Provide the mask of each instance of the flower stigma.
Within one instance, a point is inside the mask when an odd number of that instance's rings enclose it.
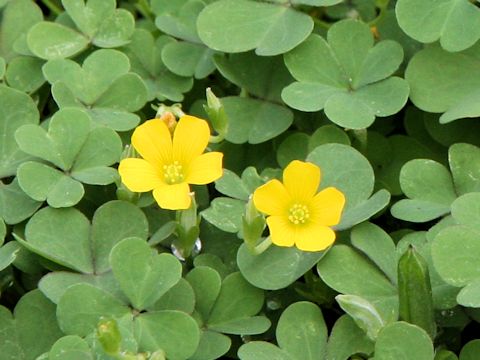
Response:
[[[170,185],[177,184],[183,182],[185,177],[184,178],[183,168],[178,161],[175,161],[171,164],[167,165],[163,165],[163,174],[165,182]]]
[[[309,219],[310,215],[308,207],[305,205],[297,203],[296,203],[289,209],[289,213],[288,217],[289,221],[296,225],[301,224],[303,224]]]

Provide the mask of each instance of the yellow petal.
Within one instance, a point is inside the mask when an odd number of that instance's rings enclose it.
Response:
[[[161,208],[173,210],[186,209],[190,207],[191,202],[190,191],[189,187],[187,183],[183,182],[178,184],[168,185],[164,185],[160,187],[154,189],[153,195],[158,204]]]
[[[164,164],[168,164],[172,162],[172,142],[171,135],[165,123],[161,120],[157,119],[149,120],[136,128],[132,136],[132,144],[140,155],[154,166],[160,169]]]
[[[146,160],[134,158],[127,158],[120,162],[118,169],[122,181],[128,189],[134,192],[146,192],[163,185],[163,183],[157,170]]]
[[[286,215],[288,212],[291,200],[289,195],[286,190],[283,184],[279,180],[274,179],[259,187],[254,191],[253,197],[253,201],[256,208],[260,211],[266,214],[271,215]]]
[[[293,246],[295,242],[295,226],[289,221],[287,217],[283,216],[271,216],[266,219],[270,232],[270,236],[272,243],[278,246],[289,247]]]
[[[332,245],[335,239],[335,232],[331,228],[311,222],[302,226],[298,226],[295,238],[295,244],[297,248],[303,251],[308,251],[312,252],[319,251],[323,250]]]
[[[174,131],[173,144],[173,152],[175,160],[179,161],[184,166],[188,167],[191,161],[203,153],[208,144],[210,136],[210,131],[207,121],[191,116],[186,115],[186,116],[181,117]]]
[[[317,166],[311,163],[294,160],[286,167],[283,173],[283,182],[287,190],[293,199],[294,201],[303,202],[307,202],[311,200],[316,193],[320,182],[320,168]]]
[[[329,187],[318,193],[313,199],[310,204],[311,216],[311,220],[321,225],[332,226],[336,225],[340,222],[341,216],[345,203],[345,197],[343,193],[334,187]]]
[[[209,153],[203,154],[193,159],[188,169],[186,180],[187,183],[201,185],[210,183],[220,178],[223,174],[222,163],[223,154],[219,152],[211,152]]]

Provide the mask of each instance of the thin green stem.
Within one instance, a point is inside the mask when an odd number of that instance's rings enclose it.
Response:
[[[44,5],[54,14],[57,16],[61,14],[63,11],[63,9],[56,4],[51,0],[41,0]]]
[[[218,134],[220,135],[212,135],[210,136],[209,143],[218,143],[222,142],[225,138],[223,134]]]
[[[152,13],[149,5],[147,1],[148,0],[137,0],[137,4],[135,6],[140,13],[146,18],[152,20],[153,20],[154,17]]]
[[[257,245],[253,247],[248,247],[251,252],[255,255],[259,255],[269,248],[272,243],[270,236],[269,236]]]

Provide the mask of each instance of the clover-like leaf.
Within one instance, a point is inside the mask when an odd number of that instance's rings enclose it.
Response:
[[[2,20],[0,26],[0,55],[8,62],[19,54],[15,49],[15,45],[20,42],[25,40],[26,34],[31,27],[37,23],[43,20],[43,16],[42,11],[36,3],[29,0],[19,0],[15,1],[9,1],[6,7],[2,11]]]
[[[55,313],[55,305],[42,295],[39,290],[34,290],[22,296],[16,305],[13,316],[7,308],[0,306],[0,339],[0,351],[4,359],[15,359],[22,360],[35,359],[43,353],[49,350],[56,340],[63,335],[57,323]]]
[[[107,272],[110,268],[108,257],[115,244],[128,237],[138,237],[145,239],[147,235],[148,225],[145,216],[140,209],[129,203],[121,201],[112,201],[100,206],[95,213],[91,226],[88,219],[79,211],[73,208],[61,209],[45,208],[35,214],[27,224],[25,232],[25,241],[19,239],[28,249],[50,260],[81,273],[90,274]],[[112,223],[112,217],[118,220]]]
[[[476,117],[480,115],[480,93],[479,89],[480,83],[480,42],[470,48],[458,53],[451,53],[436,45],[430,46],[416,53],[409,63],[404,77],[409,82],[411,90],[410,98],[417,107],[425,111],[439,113],[444,113],[440,118],[440,123],[447,123],[461,118]]]
[[[256,144],[264,142],[273,138],[284,132],[293,123],[293,113],[287,108],[271,102],[250,98],[231,96],[222,98],[222,103],[225,108],[229,123],[226,139],[231,142],[237,144],[248,142],[251,144]]]
[[[434,357],[434,351],[432,342],[428,334],[421,328],[405,322],[396,322],[387,326],[380,331],[375,346],[375,359],[382,360],[388,360],[392,359],[401,360],[408,360],[412,359],[425,360],[432,360]]]
[[[327,353],[325,359],[327,360],[348,359],[351,355],[359,353],[368,354],[373,353],[373,344],[363,331],[355,323],[351,317],[347,315],[342,315],[335,323],[331,332],[327,345]]]
[[[296,302],[285,309],[278,322],[276,333],[278,347],[265,342],[250,342],[242,346],[239,350],[239,357],[243,360],[271,359],[292,360],[311,360],[324,359],[326,350],[327,331],[321,310],[315,304],[308,302]]]
[[[67,207],[72,206],[79,202],[85,193],[82,183],[104,185],[114,182],[117,177],[116,171],[108,166],[118,161],[121,151],[121,141],[116,132],[110,129],[100,127],[91,129],[91,119],[85,111],[75,108],[66,108],[55,113],[50,122],[48,132],[38,125],[26,125],[19,128],[15,134],[18,145],[24,152],[50,162],[62,170],[60,171],[45,164],[31,161],[23,163],[18,167],[18,178],[20,186],[31,198],[37,201],[47,201],[52,207]]]
[[[134,30],[135,25],[133,15],[125,9],[116,9],[116,0],[88,0],[85,5],[85,0],[63,0],[62,3],[68,15],[80,31],[68,27],[59,23],[44,21],[38,23],[29,29],[27,36],[28,47],[32,53],[44,60],[61,59],[73,56],[83,51],[91,44],[100,47],[108,48],[122,46],[128,42]]]
[[[391,40],[382,41],[374,46],[374,39],[368,26],[354,20],[345,20],[334,24],[330,29],[327,36],[328,42],[318,35],[311,35],[307,40],[285,55],[285,62],[290,72],[297,81],[283,89],[282,98],[289,106],[302,111],[318,111],[323,109],[330,120],[343,127],[357,129],[365,128],[371,125],[376,117],[389,116],[399,111],[407,101],[409,90],[408,83],[399,77],[391,76],[399,67],[403,59],[403,50],[399,44]]]
[[[400,219],[416,222],[423,222],[431,220],[450,212],[450,205],[457,197],[450,172],[443,165],[431,160],[416,159],[405,164],[402,168],[400,175],[400,183],[403,191],[409,199],[401,200],[394,205],[391,210],[393,215]]]
[[[181,277],[182,267],[180,263],[173,255],[167,254],[155,254],[145,240],[138,238],[128,238],[115,245],[110,254],[110,261],[114,275],[123,291],[127,296],[134,307],[139,310],[143,310],[153,305],[156,301],[179,281]]]
[[[227,56],[222,56],[218,55],[214,57],[216,67],[225,78],[240,87],[245,89],[250,93],[262,99],[277,102],[281,102],[281,90],[293,80],[285,65],[281,56],[273,57],[265,57],[259,56],[252,52],[247,52],[238,54],[231,54]]]
[[[62,3],[67,13],[71,18],[77,27],[89,38],[93,45],[100,47],[107,48],[122,46],[128,42],[134,30],[134,19],[131,13],[124,9],[116,9],[116,0],[86,0],[69,0],[62,0]]]
[[[18,178],[15,178],[10,184],[0,187],[0,217],[8,224],[17,224],[30,217],[42,204],[42,202],[35,201],[22,190],[18,183]],[[15,206],[11,206],[10,204],[15,204]]]
[[[236,233],[240,231],[242,227],[242,216],[245,210],[245,202],[240,200],[223,197],[220,197],[212,200],[210,207],[202,211],[201,214],[203,218],[220,229],[227,232]]]
[[[34,92],[44,84],[45,80],[42,71],[42,67],[45,62],[40,59],[29,56],[18,56],[10,61],[5,76],[6,80],[9,86],[22,91],[30,93]]]
[[[151,101],[156,98],[161,100],[166,99],[174,101],[183,101],[183,94],[191,89],[193,85],[193,81],[191,77],[179,76],[168,69],[162,59],[162,52],[167,45],[175,43],[175,40],[167,36],[160,36],[156,40],[149,31],[142,29],[137,29],[134,33],[130,43],[125,48],[125,52],[128,56],[131,62],[133,71],[141,76],[147,88],[147,99]],[[184,63],[186,59],[183,59],[179,62]],[[175,64],[177,67],[182,65]]]
[[[345,209],[340,222],[335,228],[341,230],[348,228],[367,219],[385,207],[389,203],[390,197],[387,191],[383,190],[379,191],[372,196],[372,192],[374,188],[374,172],[369,162],[360,152],[349,146],[341,144],[324,144],[316,148],[307,156],[307,160],[312,162],[319,166],[322,170],[322,175],[321,188],[325,188],[329,186],[333,186],[345,193],[346,201]]]
[[[110,50],[98,50],[89,55],[84,61],[82,66],[71,60],[65,59],[51,60],[44,65],[43,70],[45,77],[52,86],[52,93],[59,107],[79,107],[85,109],[95,121],[119,131],[129,130],[139,123],[139,117],[131,113],[142,108],[147,100],[147,90],[143,81],[138,75],[130,72],[130,63],[128,57],[119,51]]]
[[[343,294],[359,296],[370,302],[377,310],[385,324],[397,319],[398,313],[398,297],[396,288],[377,267],[352,248],[345,245],[335,245],[322,259],[317,265],[318,273],[325,283],[335,290]],[[343,266],[341,267],[337,266],[340,262]]]
[[[396,13],[399,24],[403,31],[414,39],[424,43],[431,43],[439,40],[442,47],[446,50],[452,52],[463,50],[473,45],[480,37],[480,10],[472,3],[466,0],[443,0],[439,1],[431,0],[399,0],[396,5]]]
[[[272,56],[287,52],[302,42],[311,32],[313,28],[313,21],[308,15],[298,12],[291,8],[280,4],[261,3],[248,0],[221,0],[208,5],[200,14],[197,21],[197,27],[200,38],[207,46],[215,50],[234,53],[243,52],[254,49],[257,54],[263,56]]]
[[[0,124],[3,136],[0,137],[0,152],[2,155],[0,158],[0,179],[15,174],[17,168],[21,163],[30,158],[29,155],[21,151],[15,140],[14,135],[18,128],[27,124],[38,124],[39,118],[39,114],[36,106],[32,99],[27,95],[21,92],[6,86],[0,85],[0,97],[2,100],[0,104]]]

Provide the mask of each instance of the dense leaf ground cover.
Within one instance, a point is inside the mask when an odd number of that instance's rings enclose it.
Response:
[[[477,0],[0,0],[0,360],[172,359],[313,360],[480,360],[480,43],[480,8]]]

